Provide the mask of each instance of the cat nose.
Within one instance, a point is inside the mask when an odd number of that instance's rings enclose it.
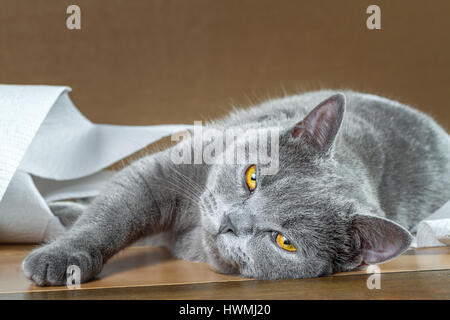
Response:
[[[219,234],[231,232],[231,233],[236,234],[236,228],[233,224],[229,216],[230,215],[225,215],[222,220],[219,230]]]

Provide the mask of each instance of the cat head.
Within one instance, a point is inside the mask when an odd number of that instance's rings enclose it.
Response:
[[[336,272],[356,269],[367,264],[377,264],[393,258],[405,251],[411,242],[411,234],[395,222],[376,216],[376,208],[360,196],[362,187],[341,173],[334,156],[334,152],[345,113],[345,95],[337,94],[319,104],[305,117],[280,134],[279,143],[279,171],[273,175],[261,175],[259,164],[251,163],[239,165],[216,164],[211,167],[207,181],[206,190],[202,196],[202,208],[203,244],[207,251],[210,264],[222,272],[264,279],[297,278],[315,277]]]

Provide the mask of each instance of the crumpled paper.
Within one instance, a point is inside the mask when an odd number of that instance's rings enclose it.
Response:
[[[92,123],[79,112],[69,97],[70,88],[61,86],[9,85],[0,85],[0,243],[38,243],[51,240],[66,230],[49,208],[58,201],[66,199],[78,199],[96,196],[101,188],[114,174],[103,169],[152,143],[163,137],[191,127],[187,125],[129,126],[117,126]],[[450,201],[432,215],[419,223],[412,247],[422,247],[450,245]]]
[[[86,119],[76,108],[69,97],[70,88],[61,86],[9,85],[0,85],[0,243],[37,243],[50,240],[65,231],[58,218],[54,216],[49,207],[52,202],[70,198],[75,199],[95,196],[106,181],[111,177],[112,173],[103,169],[165,136],[190,127],[186,125],[123,126],[95,124]]]

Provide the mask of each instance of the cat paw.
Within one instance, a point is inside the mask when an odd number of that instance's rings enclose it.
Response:
[[[102,259],[100,253],[94,253],[62,245],[49,244],[34,250],[26,257],[22,264],[22,268],[25,276],[39,286],[54,286],[67,284],[67,273],[74,269],[80,272],[79,276],[80,282],[85,282],[93,279],[102,269]],[[76,266],[79,268],[68,268],[71,266]],[[78,278],[78,275],[73,275],[74,278]]]

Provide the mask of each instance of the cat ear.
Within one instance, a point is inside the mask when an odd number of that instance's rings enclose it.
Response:
[[[361,265],[370,264],[377,264],[392,259],[405,251],[410,246],[412,239],[412,235],[404,228],[398,224],[390,220],[380,217],[365,215],[356,215],[352,221],[352,226],[355,244],[359,254]]]
[[[322,102],[311,111],[303,120],[296,124],[292,130],[292,137],[299,139],[317,151],[324,153],[330,149],[340,128],[345,110],[345,96],[339,93],[334,95]]]

